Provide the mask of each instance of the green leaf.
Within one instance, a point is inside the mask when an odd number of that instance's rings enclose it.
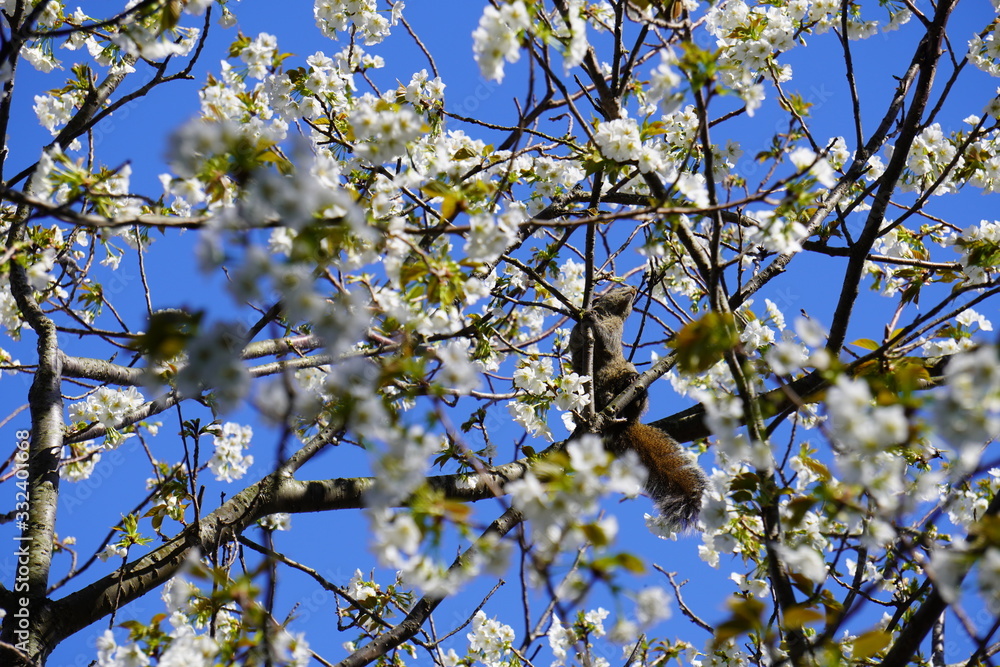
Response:
[[[668,344],[678,353],[678,365],[682,371],[692,374],[704,372],[723,359],[724,355],[738,343],[738,336],[733,315],[710,311],[699,319],[684,326]]]
[[[627,553],[619,553],[611,556],[602,557],[595,560],[591,563],[591,568],[596,571],[603,573],[612,573],[620,567],[631,573],[636,574],[643,574],[646,570],[643,561],[634,555]]]
[[[797,606],[790,609],[785,613],[784,624],[785,628],[801,628],[809,623],[824,621],[827,615],[812,607]]]
[[[762,602],[752,597],[748,598],[735,597],[731,599],[728,604],[732,612],[732,616],[716,627],[713,639],[713,647],[718,648],[723,645],[729,640],[750,632],[761,627],[761,621],[765,608]]]
[[[307,79],[308,75],[304,67],[298,67],[284,71],[289,80],[293,85],[297,85],[301,82]],[[328,119],[324,119],[328,123]]]
[[[453,195],[445,195],[441,205],[441,215],[443,220],[448,221],[453,220],[459,210],[465,210],[465,200]]]
[[[609,544],[608,536],[604,529],[599,526],[592,523],[588,523],[581,526],[582,531],[587,538],[589,542],[598,547],[603,547]]]
[[[421,186],[421,192],[429,197],[443,196],[453,192],[453,188],[449,185],[438,180],[431,181]]]
[[[172,310],[156,312],[149,317],[149,321],[146,331],[138,336],[130,345],[131,349],[141,352],[154,360],[161,360],[172,359],[185,349],[186,344],[195,334],[203,314],[201,311],[194,313]]]
[[[854,640],[852,647],[852,659],[856,661],[864,660],[872,657],[888,645],[892,638],[892,634],[883,630],[872,630],[861,635]]]
[[[461,160],[474,158],[479,156],[467,147],[463,146],[456,151],[453,155],[453,160]]]
[[[642,574],[646,572],[645,564],[640,558],[628,553],[622,553],[617,556],[617,559],[622,567],[633,574]]]
[[[804,466],[817,476],[820,480],[827,481],[831,479],[831,476],[828,467],[822,463],[812,458],[802,458],[801,460]]]
[[[237,37],[229,47],[228,56],[232,58],[238,57],[247,46],[251,43],[251,39],[239,32]]]
[[[787,101],[783,100],[779,100],[779,104],[783,109],[793,111],[799,115],[805,117],[809,115],[809,109],[814,105],[807,101],[798,93],[792,93],[786,97]]]
[[[169,31],[175,28],[178,24],[183,9],[181,0],[170,0],[164,7],[160,19],[160,28],[162,32]]]
[[[800,496],[790,500],[787,507],[790,511],[790,515],[787,521],[788,525],[792,527],[798,526],[808,511],[816,504],[817,500],[810,496]]]
[[[288,160],[273,148],[268,148],[261,153],[259,157],[261,163],[270,163],[275,165],[280,173],[287,176],[294,173],[294,167],[289,160]]]
[[[863,348],[872,351],[877,350],[880,346],[880,344],[870,339],[861,338],[851,343],[851,345]]]

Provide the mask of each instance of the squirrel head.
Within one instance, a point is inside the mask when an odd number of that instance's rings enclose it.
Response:
[[[609,317],[615,317],[623,320],[627,318],[631,312],[638,290],[634,287],[626,285],[616,287],[597,298],[594,302],[591,310],[598,319]]]

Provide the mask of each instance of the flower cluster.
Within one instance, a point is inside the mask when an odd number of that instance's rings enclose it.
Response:
[[[445,85],[439,75],[430,80],[427,69],[423,69],[418,72],[414,73],[410,81],[403,90],[403,96],[407,102],[416,107],[434,107],[443,102]]]
[[[768,252],[775,252],[783,254],[800,252],[802,248],[801,243],[805,240],[808,231],[805,226],[796,220],[777,215],[772,211],[761,211],[754,213],[752,217],[760,223],[755,227],[750,229],[746,237],[747,245],[756,246]]]
[[[118,643],[112,630],[106,630],[97,640],[97,667],[143,667],[154,664],[162,666],[183,665],[193,667],[210,667],[216,664],[220,653],[235,657],[241,662],[257,662],[266,652],[266,662],[277,667],[306,667],[312,657],[308,643],[301,633],[292,633],[282,627],[267,628],[265,639],[262,633],[254,634],[251,629],[242,627],[239,619],[226,609],[204,614],[206,599],[197,588],[179,575],[165,586],[162,596],[168,611],[158,617],[169,622],[169,629],[159,628],[160,619],[147,628],[137,622],[129,627],[130,633],[128,642]],[[156,643],[148,642],[148,635],[158,636]]]
[[[719,69],[723,83],[738,93],[745,102],[748,114],[752,116],[763,100],[765,94],[763,85],[758,82],[759,74],[778,83],[791,79],[792,73],[788,65],[778,66],[776,60],[778,55],[790,50],[798,44],[796,38],[804,39],[806,30],[813,35],[820,35],[840,26],[840,4],[835,0],[795,0],[781,6],[769,5],[750,6],[742,0],[732,0],[714,5],[706,14],[707,29],[714,35],[721,50]],[[851,15],[847,19],[848,38],[863,39],[877,34],[878,23]],[[895,30],[911,18],[910,12],[902,9],[890,11],[890,22],[884,26],[884,30]]]
[[[177,389],[185,397],[197,396],[210,390],[219,410],[224,412],[233,408],[249,391],[249,375],[239,356],[239,344],[241,338],[234,326],[219,322],[201,331],[191,342],[187,349],[187,360],[174,377]]]
[[[10,288],[9,278],[6,273],[0,276],[0,323],[6,328],[8,335],[15,339],[19,338],[21,329],[24,325],[17,305]]]
[[[665,115],[671,114],[677,110],[683,97],[678,88],[682,81],[680,74],[675,69],[678,60],[671,49],[666,48],[661,51],[660,64],[651,71],[649,84],[645,91],[645,97],[644,104],[640,111],[644,113],[653,113],[656,107]]]
[[[221,428],[220,433],[213,437],[214,453],[208,464],[209,468],[219,481],[231,482],[242,478],[253,463],[254,459],[252,455],[244,455],[243,450],[249,447],[253,436],[252,428],[227,421]]]
[[[49,130],[52,135],[56,136],[74,115],[77,109],[83,102],[85,95],[84,91],[71,91],[57,95],[35,95],[34,100],[34,111],[39,122],[42,126]]]
[[[567,469],[574,473],[544,484],[533,472],[507,485],[506,490],[510,493],[513,506],[519,509],[531,523],[535,539],[534,565],[542,572],[560,553],[569,552],[582,545],[594,542],[604,545],[612,543],[618,531],[618,521],[612,516],[598,516],[598,500],[608,493],[617,492],[633,497],[639,493],[645,480],[646,471],[632,451],[621,457],[612,457],[605,449],[599,436],[587,435],[568,443],[566,450],[568,456]]]
[[[825,157],[820,156],[810,149],[805,147],[798,147],[791,152],[788,157],[790,163],[800,170],[807,171],[809,175],[816,179],[821,185],[827,188],[833,187],[836,183],[836,176]]]
[[[537,198],[543,200],[557,195],[570,189],[584,178],[586,173],[578,161],[571,159],[557,159],[550,156],[538,156],[532,160],[526,171],[530,173]]]
[[[969,40],[967,57],[974,66],[992,76],[1000,76],[1000,41],[996,33],[997,26],[994,22],[985,34],[976,34]]]
[[[982,443],[990,441],[1000,430],[1000,361],[995,347],[984,346],[976,350],[954,355],[946,366],[945,373],[947,391],[935,403],[935,425],[940,436],[953,447],[957,455],[956,476],[975,469],[982,454]]]
[[[475,59],[484,78],[499,81],[504,78],[504,62],[516,62],[520,56],[520,31],[530,28],[530,20],[526,6],[522,0],[515,0],[515,2],[502,4],[499,9],[490,4],[486,6],[477,28],[473,33]]]
[[[477,576],[485,569],[497,573],[507,567],[511,545],[498,539],[473,552],[470,557],[464,560],[461,567],[453,568],[420,551],[424,534],[410,513],[377,508],[368,512],[372,530],[372,552],[377,554],[380,563],[395,570],[402,581],[427,595],[442,597],[454,594],[463,584]]]
[[[565,373],[560,376],[554,374],[551,359],[546,357],[525,358],[518,366],[514,373],[513,380],[514,386],[527,394],[520,399],[508,403],[508,409],[514,419],[530,433],[552,439],[552,434],[546,417],[548,405],[554,405],[560,410],[564,411],[562,418],[565,426],[570,431],[574,428],[573,413],[580,413],[591,400],[586,388],[586,377],[573,372]]]
[[[924,254],[923,244],[906,229],[900,227],[891,230],[876,240],[873,249],[874,253],[893,259],[913,260]],[[866,262],[865,271],[876,279],[872,289],[880,289],[883,296],[892,297],[911,283],[912,277],[902,273],[895,265],[878,262]]]
[[[576,622],[571,625],[565,625],[555,613],[552,617],[552,622],[547,633],[548,643],[555,659],[552,663],[552,667],[559,667],[566,664],[571,649],[575,648],[576,657],[579,664],[587,664],[592,662],[589,653],[593,647],[592,640],[603,638],[606,634],[603,622],[609,615],[608,610],[601,608],[585,612],[579,612]],[[593,664],[609,664],[602,658],[598,658]]]
[[[110,41],[128,55],[141,57],[153,61],[160,60],[174,56],[187,56],[196,45],[200,32],[197,28],[176,28],[170,31],[163,31],[156,20],[145,23],[133,23],[119,33],[111,37]]]
[[[954,170],[962,167],[965,160],[961,157],[956,158],[957,149],[943,132],[940,124],[935,123],[923,129],[913,142],[906,164],[913,176],[911,189],[922,190],[931,189],[931,195],[941,195],[955,191],[957,184],[953,183],[950,176],[946,176],[946,169],[951,170],[947,173],[954,175]]]
[[[89,440],[79,443],[74,443],[64,447],[64,453],[59,472],[61,478],[73,482],[77,482],[88,479],[92,476],[96,466],[101,458],[100,451],[104,448]]]
[[[105,448],[115,448],[125,440],[135,434],[120,434],[115,430],[123,421],[126,415],[142,406],[145,401],[143,397],[135,387],[120,390],[107,387],[100,387],[83,401],[69,405],[69,421],[74,424],[90,424],[95,422],[108,429],[104,444]]]
[[[261,527],[273,531],[287,531],[291,529],[291,516],[287,513],[275,513],[263,517],[257,522]]]
[[[389,35],[391,27],[399,21],[405,3],[401,0],[390,3],[392,9],[388,19],[378,11],[376,0],[315,0],[314,13],[316,24],[327,37],[337,39],[339,32],[346,31],[353,27],[364,40],[365,45],[373,45],[381,42]]]
[[[902,495],[906,462],[892,447],[906,441],[908,434],[908,421],[901,405],[875,406],[867,383],[841,376],[828,392],[827,409],[829,416],[828,428],[831,436],[840,446],[837,459],[844,483],[858,485],[866,490],[881,509],[890,513],[898,506]]]
[[[637,159],[642,148],[642,142],[636,120],[624,118],[600,123],[595,133],[595,141],[602,154],[609,159],[620,162],[625,162]]]
[[[278,47],[276,38],[272,35],[267,33],[261,33],[240,52],[240,57],[247,67],[247,72],[250,77],[258,79],[264,79],[268,73],[274,62]]]
[[[412,108],[406,106],[397,108],[381,104],[369,96],[359,101],[349,119],[351,128],[357,141],[355,149],[357,153],[375,164],[391,161],[404,155],[408,144],[418,138],[425,130],[423,123]]]
[[[367,433],[369,442],[380,436],[385,438],[386,447],[373,463],[373,471],[376,476],[376,483],[367,495],[367,504],[371,507],[392,507],[409,497],[424,481],[431,465],[431,457],[439,453],[446,444],[440,437],[425,432],[416,425],[402,432],[381,428],[375,433]]]
[[[959,262],[963,266],[962,271],[970,283],[986,283],[995,272],[996,261],[994,259],[1000,251],[1000,221],[993,221],[983,220],[977,225],[968,227],[959,234],[952,234],[946,242],[960,252]]]
[[[444,385],[458,394],[466,394],[477,388],[480,384],[479,367],[469,359],[469,342],[460,339],[451,341],[437,347],[435,352],[441,363],[441,370],[436,379]]]
[[[508,655],[512,655],[513,643],[515,636],[512,628],[493,619],[487,618],[485,612],[479,610],[473,618],[471,632],[467,634],[470,653],[477,656],[487,666],[500,665]]]
[[[568,0],[565,18],[558,8],[553,9],[551,19],[555,28],[554,34],[564,45],[564,72],[568,74],[573,68],[581,64],[589,46],[586,33],[587,21],[585,4],[583,0]]]
[[[470,216],[469,221],[470,228],[464,249],[470,262],[488,264],[497,260],[501,254],[514,244],[518,237],[519,225],[524,221],[525,215],[523,208],[516,206],[499,215],[495,216],[483,213]]]

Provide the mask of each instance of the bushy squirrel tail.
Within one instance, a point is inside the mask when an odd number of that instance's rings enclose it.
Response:
[[[609,442],[611,451],[618,455],[631,448],[649,471],[645,488],[656,504],[663,518],[670,524],[682,529],[689,527],[697,521],[701,510],[703,494],[707,486],[707,478],[697,463],[685,453],[679,444],[665,432],[652,426],[634,422],[625,425]]]

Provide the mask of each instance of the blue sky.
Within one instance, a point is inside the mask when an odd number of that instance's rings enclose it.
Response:
[[[219,60],[237,32],[216,25],[193,81],[170,85],[134,102],[95,129],[95,151],[100,162],[110,165],[132,162],[134,190],[157,196],[169,132],[198,111],[197,92],[208,73],[219,73]],[[448,109],[504,123],[515,117],[512,96],[523,96],[525,63],[507,65],[508,77],[502,85],[482,80],[473,59],[471,34],[481,14],[482,3],[423,3],[413,0],[405,15],[435,57],[445,83]],[[84,559],[97,548],[108,527],[144,495],[145,459],[134,438],[101,466],[92,482],[62,485],[66,503],[59,519],[59,535],[76,535]],[[670,543],[651,536],[643,525],[643,513],[650,510],[649,500],[641,499],[609,507],[618,518],[623,547],[643,554],[694,583],[685,590],[687,604],[707,621],[724,619],[723,592],[733,592],[724,561],[721,571],[707,567],[697,556],[698,535],[692,534]],[[296,560],[310,564],[333,583],[345,585],[357,566],[367,572],[373,562],[364,547],[368,525],[356,511],[293,516],[293,532],[275,534],[277,547]],[[813,110],[818,137],[846,136],[851,147],[851,127],[845,114],[847,95],[834,36],[817,39],[818,48],[796,49],[786,57],[797,73],[790,87],[816,103]],[[200,275],[190,251],[195,234],[188,232],[157,241],[146,259],[156,306],[221,307],[223,313],[232,308],[218,290],[219,280]],[[276,35],[281,51],[294,54],[285,66],[297,66],[315,51],[335,52],[343,46],[324,37],[313,23],[311,2],[273,3],[245,0],[232,7],[240,20],[239,30],[251,37],[266,31]],[[864,107],[866,131],[873,130],[916,41],[904,31],[853,43]],[[344,639],[328,630],[336,620],[331,596],[299,573],[284,570],[275,616],[281,619],[295,607],[294,631],[305,631],[313,645],[326,659],[337,660],[345,654],[338,644]],[[40,76],[22,62],[9,138],[8,176],[35,161],[50,137],[31,111],[32,95],[63,84],[60,75]],[[780,289],[766,294],[792,315],[804,308],[824,322],[839,291],[840,262],[816,260],[801,267],[796,263]],[[373,75],[383,87],[398,79],[404,83],[427,63],[400,25],[388,42],[369,50],[385,57],[387,68]],[[745,169],[750,170],[752,154],[766,147],[778,115],[772,91],[756,118],[742,118],[716,135],[717,143],[730,135],[743,143]],[[995,82],[976,70],[967,73],[941,118],[946,129],[957,129],[963,117],[980,111],[995,92]],[[358,451],[343,447],[323,454],[302,471],[306,479],[365,474],[365,457]],[[106,626],[98,623],[63,643],[50,660],[51,665],[85,664],[95,656],[94,640]],[[492,581],[484,581],[439,608],[438,629],[446,631],[469,615]],[[880,297],[862,294],[859,317],[849,338],[880,338],[886,305]],[[986,3],[961,3],[952,24],[957,50],[964,54],[964,40],[990,20]],[[521,615],[516,581],[511,578],[484,610],[508,623]],[[256,422],[256,462],[246,479],[252,480],[266,473],[274,460],[271,433]],[[974,194],[962,196],[962,227],[989,215],[995,199]],[[117,620],[145,619],[165,609],[157,594],[151,594],[122,611]],[[654,387],[653,419],[690,404],[672,395],[666,382]],[[674,608],[674,617],[653,633],[705,640]],[[4,415],[25,400],[18,380],[4,376]],[[138,292],[121,302],[130,325],[142,326],[144,308]],[[134,256],[124,261],[118,277],[127,290],[137,274]],[[22,345],[3,345],[21,359],[32,359],[30,334]],[[480,503],[476,513],[486,523],[500,513],[494,503]],[[13,429],[26,427],[26,412],[2,429],[6,441],[13,442]],[[177,457],[175,445],[162,435],[154,446],[164,448],[164,458]],[[603,604],[615,612],[630,613],[629,606],[617,610],[602,592],[587,608]],[[211,485],[206,497],[214,503],[222,489],[231,494],[239,489]],[[10,556],[0,556],[0,573],[9,582]],[[113,569],[102,563],[93,567],[84,580]],[[602,645],[613,664],[620,658],[619,649]],[[667,586],[657,573],[637,581]],[[83,8],[96,14],[108,3],[89,2]],[[176,429],[173,415],[163,415],[166,433]],[[229,418],[243,423],[254,419],[248,411]],[[508,419],[502,408],[495,408],[497,419]],[[1,527],[0,536],[10,535],[10,526]],[[66,340],[71,352],[85,353]],[[711,453],[701,463],[710,468]],[[57,559],[57,569],[66,565],[65,559]],[[525,629],[513,624],[519,638]],[[997,319],[995,306],[986,316]],[[62,52],[68,62],[76,53]],[[383,571],[377,579],[389,583]]]

